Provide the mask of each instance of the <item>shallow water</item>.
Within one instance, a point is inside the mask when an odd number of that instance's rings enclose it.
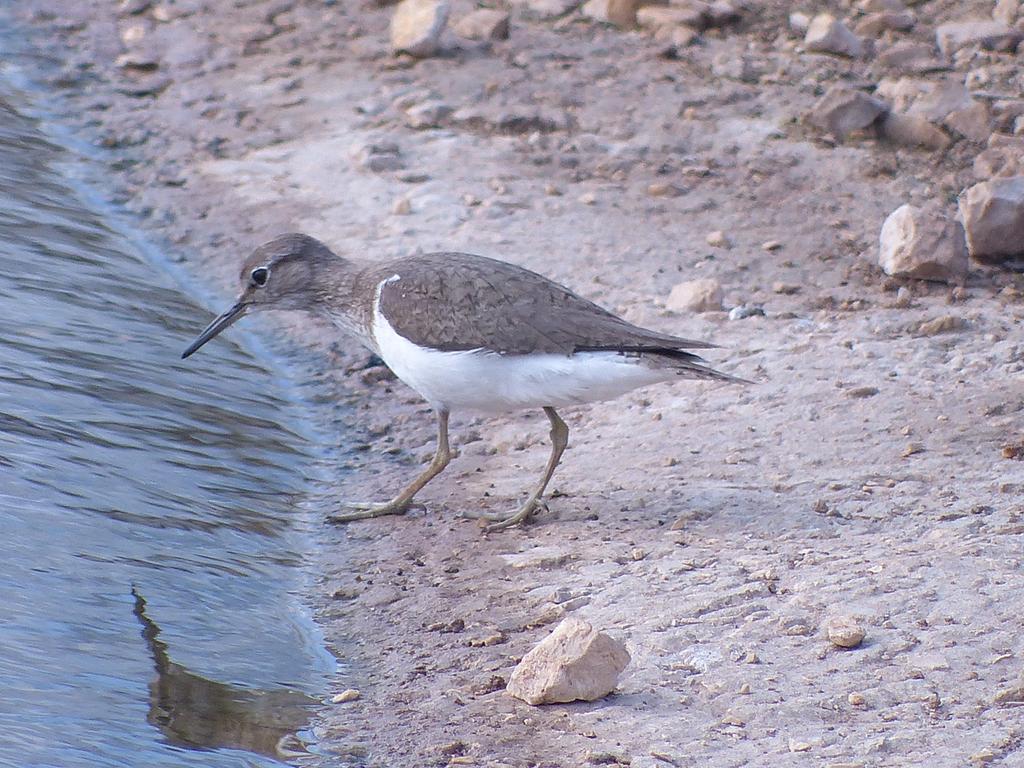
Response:
[[[300,732],[333,666],[301,601],[303,552],[308,550],[300,501],[313,482],[302,413],[281,374],[227,337],[212,352],[181,361],[180,352],[211,315],[187,298],[155,260],[150,259],[69,181],[78,161],[48,141],[35,121],[26,117],[17,92],[0,84],[0,766],[258,766],[279,764],[279,744],[301,750]]]

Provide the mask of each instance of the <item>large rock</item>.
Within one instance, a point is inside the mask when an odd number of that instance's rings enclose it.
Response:
[[[986,181],[970,187],[959,199],[959,211],[966,233],[967,243],[971,256],[978,258],[997,259],[1024,256],[1024,175]]]
[[[862,41],[839,20],[830,14],[819,14],[812,19],[808,28],[804,41],[805,48],[809,51],[829,53],[854,58],[860,57],[864,51]]]
[[[680,283],[674,286],[666,302],[666,308],[672,311],[689,312],[722,311],[723,307],[723,291],[718,281],[711,278],[706,278]]]
[[[473,40],[503,40],[509,38],[510,21],[508,12],[501,10],[486,8],[481,8],[471,12],[459,20],[453,27],[453,31],[461,37]]]
[[[963,227],[956,221],[944,215],[936,209],[923,210],[905,203],[894,211],[886,219],[881,229],[879,241],[879,264],[888,275],[948,282],[961,282],[968,269],[968,260]]]
[[[833,85],[813,107],[809,116],[811,124],[830,133],[841,143],[849,133],[866,128],[888,109],[884,102],[858,90],[843,85]]]
[[[985,49],[1007,51],[1012,49],[1020,39],[1020,34],[1002,21],[991,19],[969,19],[941,24],[936,29],[936,42],[943,55],[950,56],[962,47],[976,45]]]
[[[396,53],[407,53],[416,57],[430,57],[438,50],[440,37],[447,23],[449,12],[449,0],[403,0],[395,9],[390,26],[390,36],[392,48]]]
[[[623,28],[631,28],[637,25],[637,12],[641,0],[590,0],[581,9],[583,14],[598,21],[611,24]]]
[[[546,638],[528,653],[511,674],[507,688],[510,694],[532,705],[578,701],[592,701],[607,695],[615,689],[619,676],[630,661],[630,655],[623,644],[604,633],[595,630],[590,623],[570,615]]]

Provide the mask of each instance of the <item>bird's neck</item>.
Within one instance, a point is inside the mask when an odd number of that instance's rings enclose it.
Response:
[[[338,261],[321,270],[316,279],[315,311],[328,317],[336,325],[355,336],[365,345],[374,350],[371,329],[376,281],[370,273],[372,264],[340,258]]]

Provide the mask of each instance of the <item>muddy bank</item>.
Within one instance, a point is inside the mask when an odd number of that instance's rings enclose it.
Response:
[[[421,250],[463,248],[541,271],[636,322],[723,345],[708,356],[718,367],[759,382],[745,389],[694,383],[656,388],[566,414],[572,436],[549,509],[528,527],[486,536],[461,510],[513,508],[546,459],[546,422],[539,413],[484,420],[455,413],[452,432],[459,459],[422,494],[425,512],[323,530],[317,604],[325,632],[354,665],[345,685],[363,693],[355,702],[326,707],[317,729],[323,745],[353,764],[396,766],[463,764],[516,766],[822,764],[895,765],[1013,759],[1021,738],[1011,689],[1022,670],[1016,603],[1021,590],[1023,465],[1000,451],[1019,439],[1023,404],[1019,275],[974,263],[960,286],[888,279],[877,266],[879,227],[897,205],[951,200],[977,178],[974,160],[985,145],[953,134],[945,150],[898,146],[865,132],[838,143],[802,120],[831,83],[878,81],[872,61],[805,52],[790,25],[788,4],[760,3],[731,28],[705,32],[699,45],[673,48],[645,33],[604,28],[576,14],[548,22],[515,11],[511,39],[488,46],[448,40],[441,56],[414,63],[388,54],[388,9],[297,2],[197,3],[32,3],[25,12],[41,36],[69,51],[58,85],[80,133],[108,150],[116,193],[192,269],[230,296],[238,263],[252,245],[279,231],[305,230],[342,250],[380,258]],[[335,417],[362,436],[325,504],[388,495],[432,453],[433,420],[413,392],[367,365],[367,355],[306,318],[282,317],[249,325],[269,337],[285,331],[316,354],[315,378]],[[501,690],[515,662],[569,611],[626,640],[634,658],[617,695],[593,704],[533,709],[510,699]],[[731,321],[727,312],[680,313],[665,308],[673,285],[705,276],[722,284],[725,307],[760,306],[765,313]],[[987,69],[989,92],[1009,90],[1019,79],[1019,54],[991,50],[927,78]],[[854,616],[867,632],[862,647],[841,652],[826,640],[826,622],[834,614]],[[935,24],[971,10],[936,1],[918,6],[908,41],[931,39]],[[410,110],[441,103],[424,126]]]

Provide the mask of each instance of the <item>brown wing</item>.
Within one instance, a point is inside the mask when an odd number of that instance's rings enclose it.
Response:
[[[399,278],[385,283],[380,294],[380,310],[398,334],[419,345],[445,351],[484,349],[511,355],[535,352],[571,354],[578,351],[607,350],[611,351],[672,353],[687,348],[711,348],[712,344],[662,334],[630,324],[554,282],[529,270],[489,258],[459,253],[431,253],[383,265],[375,272],[383,281],[395,275]]]

